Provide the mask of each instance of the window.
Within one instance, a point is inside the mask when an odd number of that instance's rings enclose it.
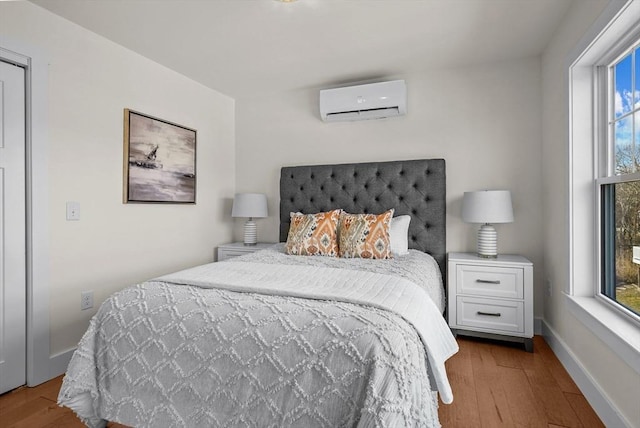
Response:
[[[616,226],[615,219],[616,199],[621,200],[627,183],[633,183],[640,178],[639,172],[616,174],[615,155],[616,122],[622,122],[621,128],[631,120],[633,144],[638,145],[638,123],[633,123],[634,109],[638,99],[624,107],[622,95],[624,91],[620,91],[619,105],[623,107],[615,121],[615,72],[625,67],[614,67],[631,54],[631,63],[639,56],[635,49],[640,47],[640,1],[610,2],[596,21],[566,58],[568,77],[567,83],[569,107],[568,152],[568,217],[569,269],[564,302],[572,315],[636,372],[640,374],[640,317],[618,301],[623,287],[616,288]],[[631,70],[630,88],[638,88],[640,79]],[[617,138],[622,148],[622,132]],[[625,423],[611,423],[612,426],[623,426]],[[617,83],[624,83],[621,73]],[[625,217],[619,215],[620,222]]]
[[[599,110],[606,113],[606,126],[601,128],[605,131],[598,141],[601,157],[596,183],[599,188],[600,222],[600,277],[599,294],[627,314],[640,322],[640,42],[637,42],[604,67],[599,68],[600,78],[605,96],[598,98],[608,105]]]

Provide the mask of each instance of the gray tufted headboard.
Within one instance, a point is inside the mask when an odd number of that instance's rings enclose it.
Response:
[[[437,260],[444,279],[446,272],[446,177],[444,159],[416,160],[330,165],[321,165],[286,167],[281,168],[280,189],[280,242],[286,242],[290,221],[290,212],[315,213],[341,208],[350,213],[379,213],[395,207],[394,216],[409,214],[412,218],[409,230],[409,248],[416,249],[429,253]]]

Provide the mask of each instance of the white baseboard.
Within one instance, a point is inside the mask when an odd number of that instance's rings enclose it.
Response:
[[[590,404],[602,421],[607,427],[633,428],[633,426],[620,412],[595,380],[583,366],[566,344],[548,324],[542,318],[541,323],[542,334],[546,341]]]
[[[57,354],[50,357],[50,370],[49,374],[51,379],[52,379],[65,373],[72,356],[76,349],[75,347]]]

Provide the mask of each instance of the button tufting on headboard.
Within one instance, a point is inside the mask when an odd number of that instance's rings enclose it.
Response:
[[[371,163],[282,167],[280,185],[280,241],[286,241],[289,227],[290,212],[299,211],[306,213],[316,212],[321,208],[327,210],[341,208],[350,213],[380,213],[395,207],[395,215],[411,215],[410,232],[410,247],[433,254],[444,273],[446,253],[446,184],[445,161],[441,159],[428,159]]]

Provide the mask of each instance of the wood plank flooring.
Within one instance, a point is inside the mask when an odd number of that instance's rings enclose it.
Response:
[[[541,336],[534,339],[534,353],[527,353],[518,345],[471,338],[458,337],[460,352],[450,359],[446,365],[454,395],[454,401],[450,406],[440,403],[439,415],[443,428],[535,427],[556,428],[568,427],[593,428],[604,426]],[[70,409],[59,407],[56,402],[62,380],[61,376],[34,388],[23,387],[0,396],[0,428],[24,427],[33,428],[80,427],[84,426]],[[123,428],[121,424],[109,423],[108,427]]]
[[[63,376],[60,376],[34,388],[22,387],[4,394],[0,396],[0,428],[80,428],[85,426],[75,415],[71,410],[57,405],[57,398],[62,382]],[[121,424],[108,423],[108,428],[127,428]]]
[[[458,341],[461,350],[446,363],[447,370],[454,395],[454,401],[450,406],[440,403],[439,415],[442,426],[448,428],[467,428],[471,427],[488,428],[498,427],[595,428],[604,426],[557,358],[541,336],[534,337],[534,353],[526,353],[520,344],[512,344],[479,339],[458,337]]]

